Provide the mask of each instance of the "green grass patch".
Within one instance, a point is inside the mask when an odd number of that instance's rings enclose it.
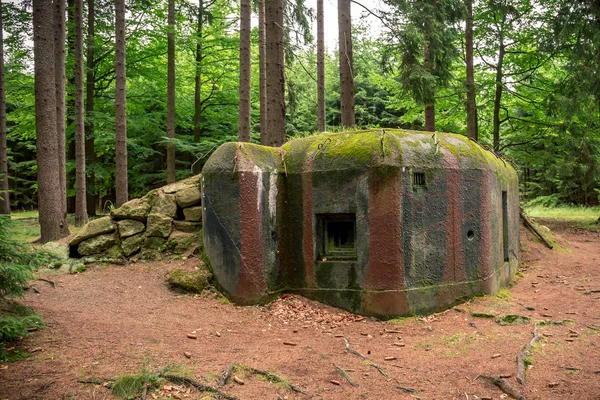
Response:
[[[525,208],[527,215],[534,218],[547,219],[551,219],[572,224],[576,228],[596,231],[600,229],[600,225],[598,221],[600,217],[600,207],[566,206],[547,207],[536,205],[538,206],[529,206]]]
[[[138,399],[142,394],[144,386],[147,385],[149,390],[158,387],[160,380],[156,375],[144,373],[132,375],[123,375],[115,379],[112,389],[113,395],[126,399]]]

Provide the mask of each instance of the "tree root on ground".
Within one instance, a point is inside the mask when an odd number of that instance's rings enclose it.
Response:
[[[362,354],[354,349],[353,350],[350,346],[349,340],[348,338],[344,338],[345,345],[346,351],[359,357],[363,359],[370,366],[371,366],[379,371],[385,378],[389,379],[388,375],[382,367],[375,363],[367,357]]]
[[[526,383],[526,368],[525,361],[527,357],[531,357],[531,351],[534,344],[538,342],[541,338],[537,331],[538,325],[538,321],[534,325],[533,333],[533,337],[531,341],[524,347],[522,352],[518,355],[517,360],[517,380],[520,384],[525,385]]]
[[[479,375],[474,379],[478,379],[479,377],[487,379],[489,381],[500,389],[506,394],[511,397],[518,400],[526,400],[525,396],[516,388],[503,378],[496,378],[491,376],[485,375]]]
[[[237,398],[233,396],[228,395],[221,391],[217,388],[207,385],[201,383],[193,379],[187,377],[174,375],[170,374],[162,373],[158,375],[158,376],[171,382],[177,384],[192,386],[202,392],[210,392],[215,394],[217,398],[222,398],[228,400],[237,400]]]
[[[293,391],[304,395],[309,396],[308,393],[305,392],[285,379],[279,376],[269,372],[255,368],[244,365],[239,363],[233,362],[226,367],[222,373],[219,379],[219,386],[223,386],[227,384],[228,381],[231,377],[234,371],[239,370],[245,370],[257,375],[263,376],[268,381],[281,384],[288,389]]]

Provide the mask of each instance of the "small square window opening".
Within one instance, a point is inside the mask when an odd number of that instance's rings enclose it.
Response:
[[[355,214],[317,214],[319,231],[317,235],[319,242],[319,260],[325,259],[330,260],[356,260],[356,219]]]
[[[426,184],[425,177],[425,173],[421,172],[414,172],[413,175],[413,185],[416,186],[423,186],[423,188]]]

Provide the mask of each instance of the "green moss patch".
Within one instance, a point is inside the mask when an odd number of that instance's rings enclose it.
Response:
[[[209,286],[210,274],[207,269],[201,268],[193,271],[178,269],[172,270],[167,279],[168,286],[173,289],[182,291],[186,293],[201,293],[205,288]]]
[[[510,314],[499,316],[496,320],[497,323],[503,326],[512,325],[522,325],[529,324],[532,318],[525,316]]]

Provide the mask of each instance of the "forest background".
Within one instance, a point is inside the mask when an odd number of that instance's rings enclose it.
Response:
[[[467,135],[467,73],[469,20],[472,25],[474,101],[478,141],[513,161],[519,170],[524,200],[543,205],[573,204],[591,206],[600,203],[600,5],[595,0],[419,0],[388,0],[384,1],[347,1],[352,7],[353,78],[356,128],[397,128],[430,130],[424,110],[434,110],[434,130]],[[177,180],[198,172],[213,150],[225,142],[238,140],[240,93],[240,2],[227,0],[174,1],[174,24],[168,25],[169,2],[165,0],[130,0],[126,1],[127,154],[130,198],[138,197],[167,181],[167,148],[174,145]],[[115,204],[115,3],[111,0],[88,0],[83,6],[86,93],[85,140],[88,215],[92,216]],[[9,189],[12,210],[37,208],[36,118],[35,107],[32,3],[28,0],[2,3]],[[318,132],[317,58],[315,19],[316,12],[306,0],[284,0],[285,130],[287,140]],[[68,212],[75,211],[74,1],[68,0],[66,10],[66,159]],[[340,84],[340,55],[333,46],[338,42],[328,37],[325,55],[326,131],[341,131]],[[252,2],[250,115],[251,141],[260,143],[260,110],[258,2]],[[175,52],[175,93],[174,138],[167,138],[168,35],[172,33]],[[325,15],[325,26],[334,25],[338,15]],[[325,12],[338,7],[330,0]],[[337,34],[337,26],[325,30]]]

